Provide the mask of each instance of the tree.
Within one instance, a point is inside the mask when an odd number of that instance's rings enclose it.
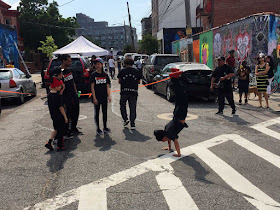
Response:
[[[51,59],[52,55],[52,53],[58,49],[57,45],[55,45],[54,40],[52,37],[53,36],[46,36],[46,41],[44,42],[45,41],[41,41],[39,42],[43,45],[40,47],[38,47],[38,51],[39,50],[46,54],[49,59]]]
[[[53,3],[48,4],[48,0],[21,0],[18,10],[20,13],[19,20],[21,31],[21,36],[23,37],[24,41],[25,48],[29,51],[37,51],[40,46],[40,41],[45,39],[46,36],[51,36],[55,39],[57,44],[59,48],[67,44],[71,41],[70,37],[75,35],[75,31],[77,27],[76,19],[74,17],[64,18],[60,15],[57,2],[53,1]]]
[[[151,55],[149,54],[157,53],[158,51],[159,46],[158,41],[156,38],[151,35],[148,34],[148,35],[143,36],[142,40],[140,41],[139,42],[140,48],[138,49],[142,52]]]
[[[123,49],[124,53],[124,54],[130,52],[134,52],[133,47],[132,45],[128,44],[126,44]]]

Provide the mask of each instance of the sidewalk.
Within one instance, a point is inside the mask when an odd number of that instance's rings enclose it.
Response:
[[[41,73],[40,72],[38,73],[31,74],[32,77],[30,78],[37,84],[38,84],[42,82]]]
[[[243,93],[242,100],[242,105],[239,105],[239,95],[238,90],[233,92],[235,102],[237,106],[237,108],[247,109],[259,111],[268,109],[263,108],[259,108],[259,105],[258,96],[255,97],[253,92],[250,94],[248,102],[248,105],[244,105],[244,95]],[[280,93],[276,92],[269,97],[269,101],[270,111],[280,112]],[[265,100],[263,97],[263,103],[262,101],[263,107],[267,106],[266,105]]]

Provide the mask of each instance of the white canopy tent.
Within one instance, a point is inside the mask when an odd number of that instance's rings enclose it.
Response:
[[[91,55],[102,56],[109,55],[109,52],[106,50],[94,44],[82,36],[81,36],[69,44],[62,48],[54,52],[53,51],[53,55],[64,54],[80,54],[84,56],[93,56]]]

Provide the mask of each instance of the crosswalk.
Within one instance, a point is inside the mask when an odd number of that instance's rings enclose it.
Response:
[[[280,209],[280,204],[252,183],[236,170],[223,160],[212,152],[209,149],[230,141],[248,151],[278,168],[280,168],[280,157],[237,134],[224,134],[188,147],[181,149],[182,156],[179,158],[171,156],[173,153],[168,154],[152,160],[149,160],[133,167],[117,173],[110,176],[69,191],[55,197],[25,208],[24,210],[37,209],[57,209],[62,208],[75,202],[79,202],[78,209],[83,210],[88,209],[103,210],[107,210],[107,189],[143,174],[152,171],[157,172],[155,179],[160,188],[170,210],[184,210],[189,209],[194,210],[199,209],[197,205],[180,179],[174,175],[174,169],[170,164],[180,159],[194,154],[207,165],[223,180],[234,190],[239,193],[254,207],[261,210],[271,210]],[[267,127],[274,125],[280,124],[280,118],[276,118],[255,125],[251,127],[259,132],[274,138],[280,140],[280,133],[279,133]]]

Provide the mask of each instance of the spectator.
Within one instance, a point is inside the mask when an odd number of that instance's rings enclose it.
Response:
[[[251,73],[251,69],[247,66],[247,62],[245,61],[243,61],[242,64],[238,70],[236,75],[238,76],[238,80],[239,96],[239,103],[241,106],[242,102],[242,95],[244,92],[245,96],[245,104],[249,103],[248,102],[248,98],[249,82],[249,74]]]
[[[112,79],[115,79],[115,62],[112,55],[111,57],[110,55],[110,58],[108,62],[109,64],[109,69],[110,75]]]
[[[274,78],[274,66],[275,68],[273,60],[271,56],[266,56],[265,61],[269,64],[270,68],[268,72],[268,83],[269,83],[267,87],[267,94],[270,95],[271,93],[271,85]]]

